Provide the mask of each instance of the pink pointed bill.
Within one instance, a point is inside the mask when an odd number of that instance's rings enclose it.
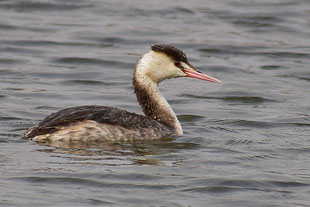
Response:
[[[221,83],[221,81],[217,79],[202,73],[196,71],[191,69],[185,69],[183,70],[187,76],[188,77],[190,77],[198,79],[212,82],[217,83]]]

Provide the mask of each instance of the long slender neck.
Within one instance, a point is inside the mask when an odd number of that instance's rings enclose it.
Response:
[[[141,63],[142,57],[136,67],[133,80],[134,90],[138,101],[143,111],[146,116],[155,120],[163,124],[171,129],[177,135],[182,135],[183,131],[181,126],[175,114],[169,104],[165,99],[161,93],[158,87],[158,83],[151,80],[144,72],[148,70],[147,66],[149,65]]]

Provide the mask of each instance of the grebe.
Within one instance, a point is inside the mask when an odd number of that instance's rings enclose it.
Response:
[[[174,47],[167,45],[154,45],[149,52],[145,53],[139,60],[134,71],[133,81],[134,91],[145,116],[125,111],[114,107],[90,105],[73,107],[61,110],[48,116],[36,126],[31,127],[25,134],[24,138],[33,140],[38,142],[53,141],[109,141],[113,142],[122,141],[152,140],[168,136],[180,135],[184,134],[182,128],[174,112],[168,103],[159,91],[158,84],[165,79],[181,77],[189,77],[217,83],[220,81],[197,70],[189,63],[185,54],[180,50]]]

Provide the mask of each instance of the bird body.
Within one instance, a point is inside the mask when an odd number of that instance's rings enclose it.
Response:
[[[164,98],[159,89],[158,84],[165,79],[181,77],[191,77],[213,82],[220,82],[219,80],[203,74],[195,69],[188,61],[185,54],[180,50],[174,47],[167,45],[154,45],[151,50],[143,55],[139,60],[135,69],[133,79],[134,91],[145,116],[129,112],[114,107],[100,106],[81,106],[73,107],[61,110],[48,116],[36,126],[32,127],[25,133],[24,138],[31,139],[38,142],[49,141],[109,141],[113,142],[122,141],[152,140],[174,135],[177,136],[183,134],[182,127],[168,102]]]
[[[30,138],[36,141],[42,142],[47,140],[58,141],[109,141],[113,142],[118,141],[133,141],[142,139],[151,140],[170,135],[171,133],[168,127],[152,119],[145,116],[133,113],[113,107],[89,105],[91,106],[81,106],[73,107],[61,110],[48,116],[36,126],[28,130],[25,136],[26,138]]]

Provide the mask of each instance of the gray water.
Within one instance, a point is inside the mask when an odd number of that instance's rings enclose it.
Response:
[[[161,1],[66,0],[34,0],[30,1],[0,0],[0,206],[195,206],[270,206],[275,207],[310,206],[310,4],[309,0],[266,0],[246,1],[242,0],[202,1]],[[150,49],[150,44],[169,43],[183,50],[192,64],[202,71],[223,81],[221,85],[190,79],[175,79],[161,83],[160,88],[178,116],[183,127],[184,135],[175,139],[162,140],[154,143],[120,144],[60,144],[52,146],[41,145],[21,138],[26,129],[42,120],[46,115],[66,107],[90,104],[114,106],[138,113],[142,113],[132,90],[131,80],[134,66],[139,56]]]

